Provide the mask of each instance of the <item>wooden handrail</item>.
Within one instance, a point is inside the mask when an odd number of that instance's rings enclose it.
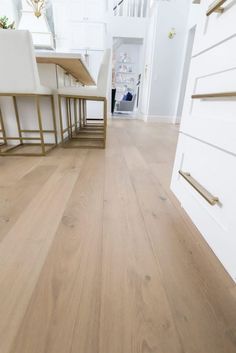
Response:
[[[220,7],[228,0],[217,0],[213,2],[209,7],[207,11],[206,15],[209,16],[213,13],[215,12],[219,13],[223,13],[224,9],[224,8]]]

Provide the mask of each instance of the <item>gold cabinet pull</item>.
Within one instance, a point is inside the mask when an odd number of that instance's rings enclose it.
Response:
[[[214,98],[225,98],[236,97],[236,91],[230,91],[228,92],[224,92],[208,93],[196,94],[192,95],[192,99],[197,99]]]
[[[228,0],[217,0],[213,2],[209,7],[207,11],[206,15],[209,16],[213,13],[215,12],[218,13],[222,13],[224,12],[224,8],[220,7]]]
[[[192,177],[190,173],[184,172],[180,170],[179,173],[199,194],[212,206],[216,205],[219,201],[219,198],[214,196],[209,192],[200,184]]]

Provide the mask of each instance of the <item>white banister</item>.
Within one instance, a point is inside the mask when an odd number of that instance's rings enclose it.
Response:
[[[149,0],[114,0],[113,3],[113,10],[114,16],[125,16],[129,17],[142,18],[147,16],[147,9],[149,2]]]

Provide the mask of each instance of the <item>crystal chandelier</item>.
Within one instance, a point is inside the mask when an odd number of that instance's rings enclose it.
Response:
[[[42,11],[45,7],[47,0],[27,0],[27,3],[33,8],[35,16],[38,18],[42,15]]]

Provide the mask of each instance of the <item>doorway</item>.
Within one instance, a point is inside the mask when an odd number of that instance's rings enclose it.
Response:
[[[140,93],[140,87],[142,78],[141,74],[143,65],[143,39],[139,38],[133,38],[113,37],[113,52],[112,75],[113,103],[113,117],[136,117],[139,105]]]

